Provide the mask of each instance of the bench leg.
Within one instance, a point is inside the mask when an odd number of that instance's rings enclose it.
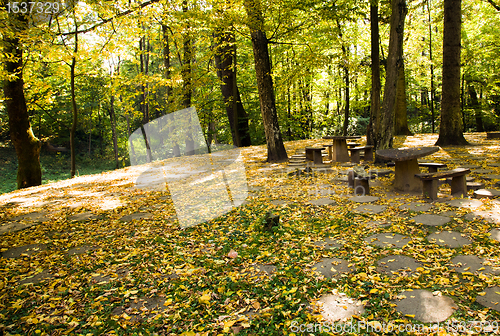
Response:
[[[367,149],[365,149],[364,156],[364,161],[371,161],[372,163],[373,159],[373,149],[371,148]]]
[[[313,161],[313,151],[311,150],[306,149],[305,152],[306,159],[310,161]]]
[[[370,195],[369,185],[369,181],[368,179],[364,179],[356,178],[354,181],[354,195]]]
[[[438,170],[438,168],[436,167],[428,167],[428,172],[431,173],[436,173]]]
[[[424,180],[423,183],[423,196],[426,197],[433,199],[431,200],[435,200],[438,198],[437,195],[437,181],[435,180]]]
[[[358,150],[351,150],[351,154],[350,161],[353,163],[360,163],[360,151]]]
[[[322,164],[323,162],[322,155],[321,151],[317,150],[316,149],[313,153],[313,160],[315,164]]]
[[[348,173],[348,187],[354,187],[354,173],[351,169]]]
[[[464,174],[465,175],[453,177],[451,181],[451,194],[454,195],[460,195],[464,197],[467,195],[466,179],[466,175]]]

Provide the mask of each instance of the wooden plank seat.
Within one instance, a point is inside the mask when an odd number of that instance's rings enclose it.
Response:
[[[323,163],[322,155],[321,151],[325,149],[324,147],[306,147],[305,149],[306,155],[306,159],[310,161],[312,161],[316,164],[320,164]]]
[[[420,167],[424,167],[428,168],[428,172],[431,173],[435,173],[440,168],[444,168],[448,166],[446,164],[429,162],[418,163],[419,168]],[[389,162],[385,165],[387,165],[387,167],[393,167],[395,166],[395,162]]]
[[[487,139],[500,139],[500,132],[487,132]]]
[[[362,145],[359,143],[347,143],[348,148],[356,147]]]
[[[424,167],[428,168],[428,172],[430,173],[434,173],[438,171],[439,168],[445,168],[448,166],[445,164],[441,163],[425,162],[421,162],[423,163],[418,163],[419,167]]]
[[[451,195],[459,194],[458,195],[467,196],[466,178],[466,174],[470,173],[470,169],[466,168],[457,168],[449,171],[430,173],[415,174],[415,177],[419,178],[423,183],[423,193],[424,197],[428,197],[433,200],[437,199],[437,195],[438,185],[437,180],[447,178],[452,178],[451,183]]]
[[[363,149],[364,153],[364,160],[367,161],[373,161],[373,146],[362,146],[358,147],[348,148],[348,149],[351,153],[351,162],[355,163],[359,163],[360,161],[360,153]]]

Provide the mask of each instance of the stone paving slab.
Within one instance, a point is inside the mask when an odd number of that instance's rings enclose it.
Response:
[[[347,261],[342,259],[336,258],[323,258],[319,262],[312,266],[313,271],[322,274],[326,278],[331,279],[329,278],[334,278],[340,276],[340,274],[351,273],[355,270],[353,266],[349,266]]]
[[[490,169],[471,169],[472,174],[473,173],[480,174],[488,174],[494,172],[494,170]]]
[[[440,322],[444,321],[450,317],[458,307],[450,297],[444,296],[439,293],[427,291],[428,290],[416,289],[418,290],[406,291],[400,293],[395,301],[397,310],[404,315],[414,315],[414,319],[418,320],[425,323]]]
[[[482,176],[483,179],[488,180],[498,180],[500,179],[500,175],[496,174],[490,174]]]
[[[119,220],[123,222],[128,222],[134,220],[138,220],[145,219],[149,218],[153,216],[151,213],[145,212],[136,212],[138,213],[134,213],[127,215],[126,215],[120,218]]]
[[[484,265],[485,260],[474,255],[458,255],[452,259],[449,264],[449,268],[461,273],[468,272],[473,273],[477,272],[482,273],[487,273],[496,275],[500,273],[500,269],[492,267],[488,265]]]
[[[440,226],[445,224],[451,221],[452,220],[448,217],[439,215],[425,214],[421,214],[411,218],[413,220],[417,223],[429,226]]]
[[[271,204],[276,206],[280,206],[283,205],[283,206],[287,204],[287,202],[283,200],[274,200],[270,201]]]
[[[421,263],[410,257],[402,255],[391,255],[380,259],[377,263],[377,271],[391,276],[398,275],[407,275],[412,274],[420,267],[424,267]]]
[[[323,249],[328,249],[339,248],[343,246],[344,245],[336,240],[335,240],[328,237],[323,240],[319,241],[316,241],[314,244],[319,247]]]
[[[328,198],[319,198],[321,199],[311,200],[308,202],[314,205],[320,206],[329,205],[334,205],[337,203],[333,200]]]
[[[31,245],[26,245],[12,248],[6,251],[1,253],[1,256],[5,258],[20,258],[23,256],[32,256],[33,254],[38,253],[47,249],[45,244],[29,244]]]
[[[391,225],[391,222],[389,221],[370,221],[365,223],[365,225],[368,227],[382,228],[387,227]]]
[[[473,164],[463,164],[465,165],[460,165],[459,168],[463,168],[476,169],[481,168],[481,166]]]
[[[463,217],[466,219],[469,220],[481,219],[491,223],[500,224],[500,212],[496,211],[476,211],[474,212],[469,213]]]
[[[150,298],[144,297],[137,297],[131,298],[127,306],[118,306],[114,308],[110,313],[115,316],[120,316],[131,322],[137,322],[142,320],[146,318],[153,317],[159,314],[168,309],[167,305],[165,307],[166,298],[162,297],[155,296]]]
[[[72,248],[71,249],[67,251],[67,255],[70,256],[79,255],[83,254],[88,251],[92,251],[97,249],[97,247],[84,245],[86,246],[80,246]]]
[[[378,233],[364,238],[364,241],[370,244],[378,246],[384,248],[401,248],[409,243],[411,239],[400,234],[394,233]]]
[[[30,213],[14,217],[9,220],[14,221],[20,221],[37,222],[37,223],[50,221],[50,218],[47,217],[47,213],[45,212],[33,212],[31,213]]]
[[[379,197],[373,196],[352,196],[354,197],[350,197],[350,200],[354,202],[361,203],[366,203],[373,202],[379,200]]]
[[[37,224],[39,224],[35,222],[7,222],[9,223],[4,223],[0,224],[0,235],[7,233],[15,232],[29,228]]]
[[[500,229],[498,228],[494,228],[496,229],[493,229],[489,232],[490,238],[491,239],[498,241],[500,241]]]
[[[399,209],[404,210],[408,210],[418,212],[425,212],[429,210],[433,207],[433,205],[428,203],[424,203],[412,202],[412,203],[400,205],[399,208]]]
[[[323,296],[318,300],[316,304],[319,308],[321,312],[321,316],[328,322],[333,322],[350,320],[354,315],[359,316],[365,312],[365,309],[361,301],[355,300],[342,293],[337,294],[332,294]]]
[[[43,281],[48,279],[52,279],[54,276],[48,270],[44,270],[32,276],[27,277],[19,281],[18,280],[19,285],[27,285],[31,284],[35,285],[38,284]]]
[[[459,232],[451,231],[443,231],[441,232],[435,232],[429,235],[427,238],[430,243],[434,243],[442,246],[446,246],[452,248],[458,248],[472,243],[472,241],[463,234]]]
[[[500,190],[492,189],[480,189],[475,191],[474,192],[474,196],[477,198],[490,198],[499,197],[500,195]]]
[[[86,221],[90,220],[99,219],[100,216],[92,213],[92,212],[88,211],[90,212],[86,212],[73,215],[69,217],[68,216],[68,220],[75,221]]]
[[[363,213],[376,214],[381,212],[385,210],[386,208],[386,206],[381,205],[367,204],[365,205],[360,205],[352,210],[358,212]]]
[[[485,290],[481,293],[485,295],[478,295],[476,298],[476,302],[484,306],[492,309],[496,311],[500,312],[500,287],[496,286],[492,287],[490,287],[485,289]]]
[[[480,207],[483,203],[479,200],[471,199],[457,199],[446,202],[448,205],[463,208],[475,209]]]

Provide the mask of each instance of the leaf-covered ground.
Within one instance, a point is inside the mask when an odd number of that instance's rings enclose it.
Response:
[[[325,321],[315,301],[328,294],[339,294],[362,304],[365,312],[350,317],[356,323],[365,322],[371,326],[381,323],[388,324],[419,323],[414,314],[398,312],[397,302],[403,298],[402,291],[425,289],[437,297],[450,297],[454,305],[452,315],[445,320],[454,325],[475,321],[491,322],[500,320],[499,307],[488,308],[476,302],[477,298],[500,295],[486,291],[500,285],[499,272],[483,273],[483,268],[500,266],[499,243],[491,234],[500,224],[498,217],[500,205],[495,199],[483,199],[458,208],[445,197],[420,209],[417,205],[427,203],[420,194],[398,194],[391,190],[392,175],[371,180],[371,195],[379,198],[369,204],[383,206],[380,213],[365,213],[357,211],[368,203],[358,203],[342,177],[349,168],[335,163],[328,172],[307,176],[288,175],[281,165],[262,164],[266,152],[264,146],[242,149],[250,193],[245,203],[220,217],[187,229],[180,229],[168,191],[141,190],[133,185],[144,167],[133,167],[0,195],[1,248],[4,255],[0,259],[0,324],[5,334],[32,335],[210,335],[227,334],[250,335],[298,335],[296,326]],[[484,179],[485,175],[499,174],[498,141],[485,140],[485,134],[474,134],[466,137],[478,145],[443,149],[424,160],[447,163],[449,169],[468,164],[493,171],[469,174],[489,188],[499,189],[495,179]],[[380,260],[389,256],[393,261],[399,256],[412,257],[420,266],[411,272],[383,273]],[[482,258],[484,267],[474,272],[453,267],[450,260],[461,255],[472,255]],[[403,247],[377,246],[370,237],[376,234],[399,234],[410,239]],[[436,136],[420,135],[397,139],[398,146],[433,145]],[[439,234],[447,231],[460,232],[470,243],[457,247],[447,247]],[[449,222],[436,226],[423,224],[411,218],[424,214],[440,215],[449,218]],[[316,264],[327,258],[346,261],[346,266],[333,262],[330,277],[321,275]],[[269,210],[280,215],[280,226],[270,231],[264,229],[264,219]],[[323,139],[286,143],[288,155],[308,145],[323,144]],[[475,216],[468,214],[474,211],[489,211],[491,219]],[[382,334],[365,327],[352,334]],[[334,201],[326,205],[315,205],[314,200]],[[449,185],[440,187],[443,194],[449,193]],[[442,327],[440,334],[453,334]],[[330,333],[308,330],[315,335]],[[488,332],[498,333],[498,328],[489,328]]]

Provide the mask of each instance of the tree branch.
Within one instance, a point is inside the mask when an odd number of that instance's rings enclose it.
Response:
[[[493,0],[485,0],[489,3],[498,11],[500,11],[500,5],[495,3]]]
[[[65,36],[66,35],[73,35],[81,33],[86,33],[93,30],[102,25],[112,21],[113,20],[120,17],[125,16],[137,10],[139,10],[150,5],[162,1],[160,0],[150,0],[142,3],[136,7],[126,10],[115,15],[111,17],[104,19],[100,22],[99,22],[88,28],[82,30],[72,31],[73,32],[62,33],[61,35]]]

